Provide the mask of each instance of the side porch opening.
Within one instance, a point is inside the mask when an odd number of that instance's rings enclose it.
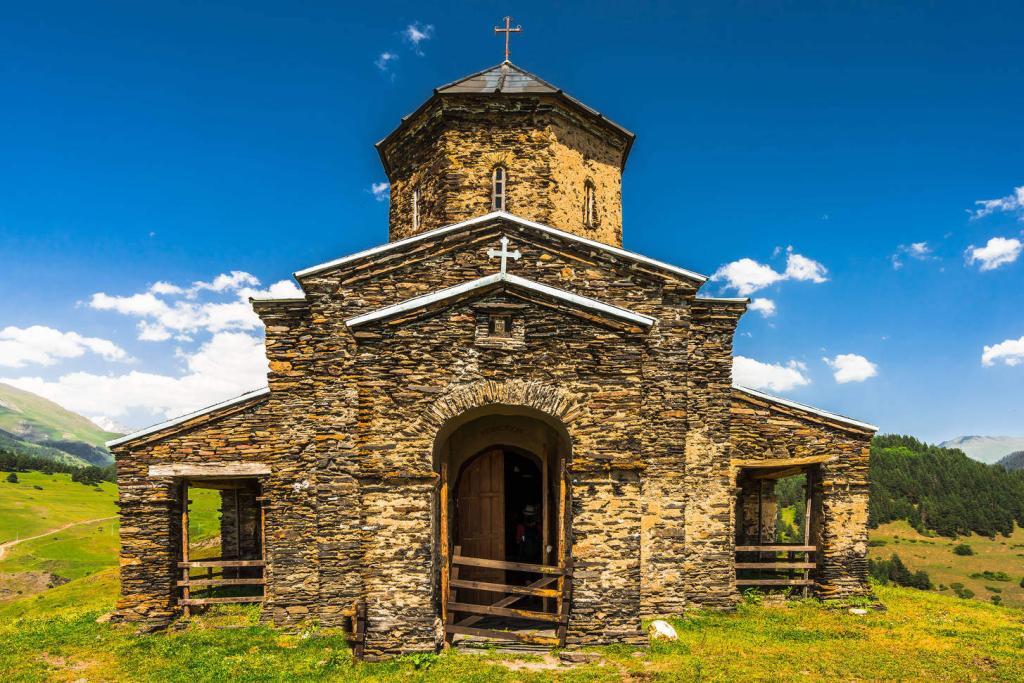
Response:
[[[266,581],[264,570],[266,562],[264,542],[265,522],[264,501],[259,478],[182,478],[175,482],[180,489],[179,496],[181,543],[176,564],[179,576],[176,582],[178,604],[187,617],[195,610],[218,604],[262,603]]]
[[[737,588],[741,591],[752,588],[787,592],[797,590],[806,595],[814,584],[820,559],[820,523],[821,515],[820,464],[807,464],[740,467],[738,471],[736,494],[735,564]]]

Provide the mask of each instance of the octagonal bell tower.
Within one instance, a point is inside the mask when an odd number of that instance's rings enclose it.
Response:
[[[621,176],[635,135],[540,78],[507,61],[434,90],[435,94],[376,146],[391,184],[390,237],[392,241],[499,210],[614,246],[622,244]]]

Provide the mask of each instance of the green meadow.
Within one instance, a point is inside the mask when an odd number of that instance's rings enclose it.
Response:
[[[412,655],[381,663],[355,663],[341,635],[314,627],[300,632],[284,632],[259,625],[258,607],[222,608],[193,619],[185,629],[147,635],[137,635],[132,627],[95,622],[96,618],[111,608],[116,587],[116,570],[109,569],[51,590],[40,596],[0,606],[0,671],[5,681],[307,681],[466,681],[775,680],[1020,680],[1024,665],[1024,611],[909,589],[881,587],[877,591],[885,610],[869,609],[864,616],[806,601],[769,604],[746,603],[733,613],[694,612],[673,622],[681,638],[676,642],[656,643],[649,648],[614,646],[594,649],[598,660],[571,666],[553,656],[455,650],[444,655]]]
[[[928,592],[880,586],[875,589],[884,609],[870,609],[862,616],[809,601],[772,602],[752,593],[735,613],[694,612],[674,621],[681,639],[643,649],[616,646],[596,649],[597,661],[570,666],[554,655],[509,654],[494,650],[408,656],[384,663],[355,663],[342,636],[321,628],[288,633],[259,625],[259,606],[221,606],[192,619],[187,628],[149,635],[138,635],[132,626],[96,622],[113,608],[117,591],[117,520],[89,521],[117,514],[113,485],[84,486],[61,474],[23,473],[16,485],[0,480],[0,522],[4,541],[40,534],[70,524],[74,526],[10,547],[0,565],[0,582],[15,585],[0,601],[0,681],[203,681],[368,680],[478,681],[759,680],[1021,680],[1024,669],[1024,611],[1012,606],[1021,603],[1020,564],[1024,534],[1019,528],[1011,538],[972,537],[956,540],[920,536],[905,524],[890,524],[872,532],[871,555],[885,557],[896,551],[912,569],[927,569],[935,582],[977,584],[975,599],[959,599],[949,590]],[[197,553],[216,552],[217,492],[193,489],[190,528]],[[969,578],[987,568],[1013,574],[1011,582]],[[1003,606],[992,605],[985,584],[1002,587]],[[969,542],[976,554],[965,558],[951,551],[959,542]]]

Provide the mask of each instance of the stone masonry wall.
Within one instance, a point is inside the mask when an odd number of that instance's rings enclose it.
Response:
[[[390,224],[392,241],[492,212],[492,171],[498,165],[504,166],[508,174],[506,212],[619,247],[622,242],[621,170],[626,140],[553,98],[527,97],[445,97],[424,108],[383,151],[391,163]],[[584,185],[589,181],[595,188],[596,219],[591,227],[584,224]],[[419,228],[413,226],[413,190],[419,190]]]
[[[850,425],[752,396],[736,389],[733,393],[732,426],[733,458],[744,461],[765,458],[831,456],[820,466],[815,488],[820,502],[813,514],[820,515],[811,528],[817,529],[815,541],[821,549],[816,577],[818,594],[825,598],[840,598],[867,594],[867,560],[868,474],[871,430]]]

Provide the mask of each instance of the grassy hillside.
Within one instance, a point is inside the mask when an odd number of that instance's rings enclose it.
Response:
[[[37,395],[0,382],[0,446],[12,450],[19,446],[32,454],[43,455],[49,451],[31,450],[33,446],[60,451],[85,464],[107,465],[113,460],[103,443],[117,435],[104,431],[87,419]],[[67,457],[61,461],[72,462]]]
[[[453,652],[439,656],[409,656],[385,663],[354,663],[341,636],[323,628],[290,634],[258,626],[258,608],[224,609],[195,619],[185,631],[136,636],[131,627],[95,623],[96,616],[112,606],[116,580],[114,569],[51,590],[44,596],[0,606],[0,667],[7,681],[72,680],[185,682],[231,680],[262,681],[297,680],[547,681],[694,680],[1019,680],[1024,667],[1023,612],[906,589],[879,588],[879,596],[888,608],[861,616],[803,601],[771,606],[746,604],[734,613],[696,612],[674,622],[681,640],[641,649],[623,646],[596,648],[601,660],[569,668],[551,656]]]
[[[19,482],[13,485],[0,476],[0,545],[19,539],[29,539],[0,550],[0,604],[17,597],[38,593],[61,583],[93,574],[117,565],[118,533],[116,499],[116,486],[109,482],[102,482],[97,486],[88,486],[71,481],[68,474],[47,475],[37,471],[18,474]],[[193,502],[190,528],[195,543],[200,544],[219,534],[217,492],[196,489],[191,496]]]
[[[1020,586],[1024,578],[1024,529],[1017,527],[1011,536],[991,538],[974,534],[953,539],[922,535],[905,522],[893,522],[881,526],[870,533],[869,557],[888,559],[895,552],[912,571],[925,570],[938,589],[945,585],[945,594],[953,594],[952,584],[959,583],[973,592],[975,600],[990,601],[997,594],[1005,605],[1024,608],[1024,587]],[[953,549],[965,543],[972,549],[973,555],[957,555]],[[1000,571],[1010,579],[998,580],[991,577],[998,576]]]

